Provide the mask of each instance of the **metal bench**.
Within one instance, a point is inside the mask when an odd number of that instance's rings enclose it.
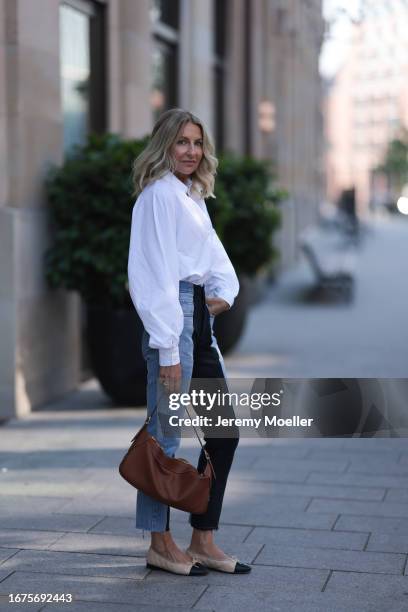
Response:
[[[326,234],[315,230],[309,230],[301,236],[300,246],[303,252],[310,264],[317,280],[317,288],[324,290],[334,292],[349,300],[352,296],[354,285],[355,256],[354,251],[349,245],[346,246],[344,240],[341,235],[330,233]]]

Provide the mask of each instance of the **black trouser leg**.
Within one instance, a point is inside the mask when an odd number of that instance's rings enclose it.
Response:
[[[212,337],[209,313],[205,303],[204,291],[200,287],[196,287],[194,297],[194,363],[192,377],[192,388],[202,388],[205,378],[205,392],[227,392],[228,390],[217,350],[211,346]],[[206,450],[210,456],[216,476],[212,483],[207,511],[203,514],[191,514],[190,523],[195,529],[209,530],[218,529],[224,495],[228,477],[239,438],[239,430],[234,426],[224,430],[224,436],[228,432],[228,437],[214,437],[216,430],[212,429],[204,437]],[[235,417],[233,407],[229,404],[212,408],[211,415],[215,422],[219,414],[230,419]],[[206,464],[205,454],[202,450],[198,462],[198,470],[202,472]],[[204,405],[196,409],[197,414],[210,416]]]

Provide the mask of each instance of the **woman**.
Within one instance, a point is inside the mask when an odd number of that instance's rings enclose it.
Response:
[[[180,432],[168,426],[168,395],[174,392],[188,392],[195,379],[217,379],[225,382],[224,364],[212,331],[214,316],[231,307],[239,289],[239,283],[232,265],[214,230],[203,199],[212,195],[217,162],[209,135],[202,122],[191,113],[180,109],[171,109],[160,116],[153,130],[150,142],[134,164],[133,175],[137,200],[133,209],[128,266],[129,289],[133,303],[144,325],[142,348],[148,369],[147,400],[149,415],[158,405],[148,426],[149,432],[157,438],[168,456],[174,456],[180,444]],[[205,514],[189,516],[193,529],[191,543],[187,551],[181,550],[173,540],[169,527],[169,508],[139,491],[137,496],[136,527],[151,532],[151,544],[147,557],[148,566],[186,575],[205,575],[210,568],[231,573],[247,573],[251,568],[224,553],[214,542],[213,531],[218,529],[225,487],[238,440],[238,431],[234,427],[228,438],[205,437],[205,447],[211,458],[216,477],[212,484],[208,508]],[[200,472],[205,466],[205,456],[202,451],[197,465]],[[232,406],[226,406],[226,414],[233,416]]]

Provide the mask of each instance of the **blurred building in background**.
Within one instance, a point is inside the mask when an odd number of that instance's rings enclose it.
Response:
[[[329,199],[337,201],[344,190],[355,189],[357,212],[364,217],[372,206],[385,204],[390,197],[386,177],[374,171],[382,161],[389,142],[399,134],[401,128],[408,128],[408,4],[403,0],[386,1],[382,0],[366,0],[364,18],[353,26],[352,41],[347,59],[328,89],[325,105],[327,132],[327,187]]]
[[[45,282],[43,256],[52,239],[42,181],[50,164],[60,163],[73,144],[84,142],[89,131],[113,131],[132,138],[147,135],[156,117],[167,108],[179,105],[201,116],[215,136],[218,150],[230,150],[275,160],[280,185],[289,191],[290,197],[283,207],[283,227],[279,237],[282,268],[296,260],[296,239],[303,226],[314,221],[322,188],[322,122],[318,60],[323,31],[321,0],[0,0],[0,339],[0,418],[26,414],[35,406],[75,388],[81,377],[81,305],[77,295],[48,290]]]

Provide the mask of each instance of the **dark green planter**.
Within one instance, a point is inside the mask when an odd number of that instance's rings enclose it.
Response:
[[[116,405],[137,406],[146,406],[146,380],[147,376],[146,363],[141,352],[141,342],[143,330],[142,322],[134,309],[124,310],[113,310],[106,308],[87,306],[87,328],[86,332],[91,366],[103,389]]]

